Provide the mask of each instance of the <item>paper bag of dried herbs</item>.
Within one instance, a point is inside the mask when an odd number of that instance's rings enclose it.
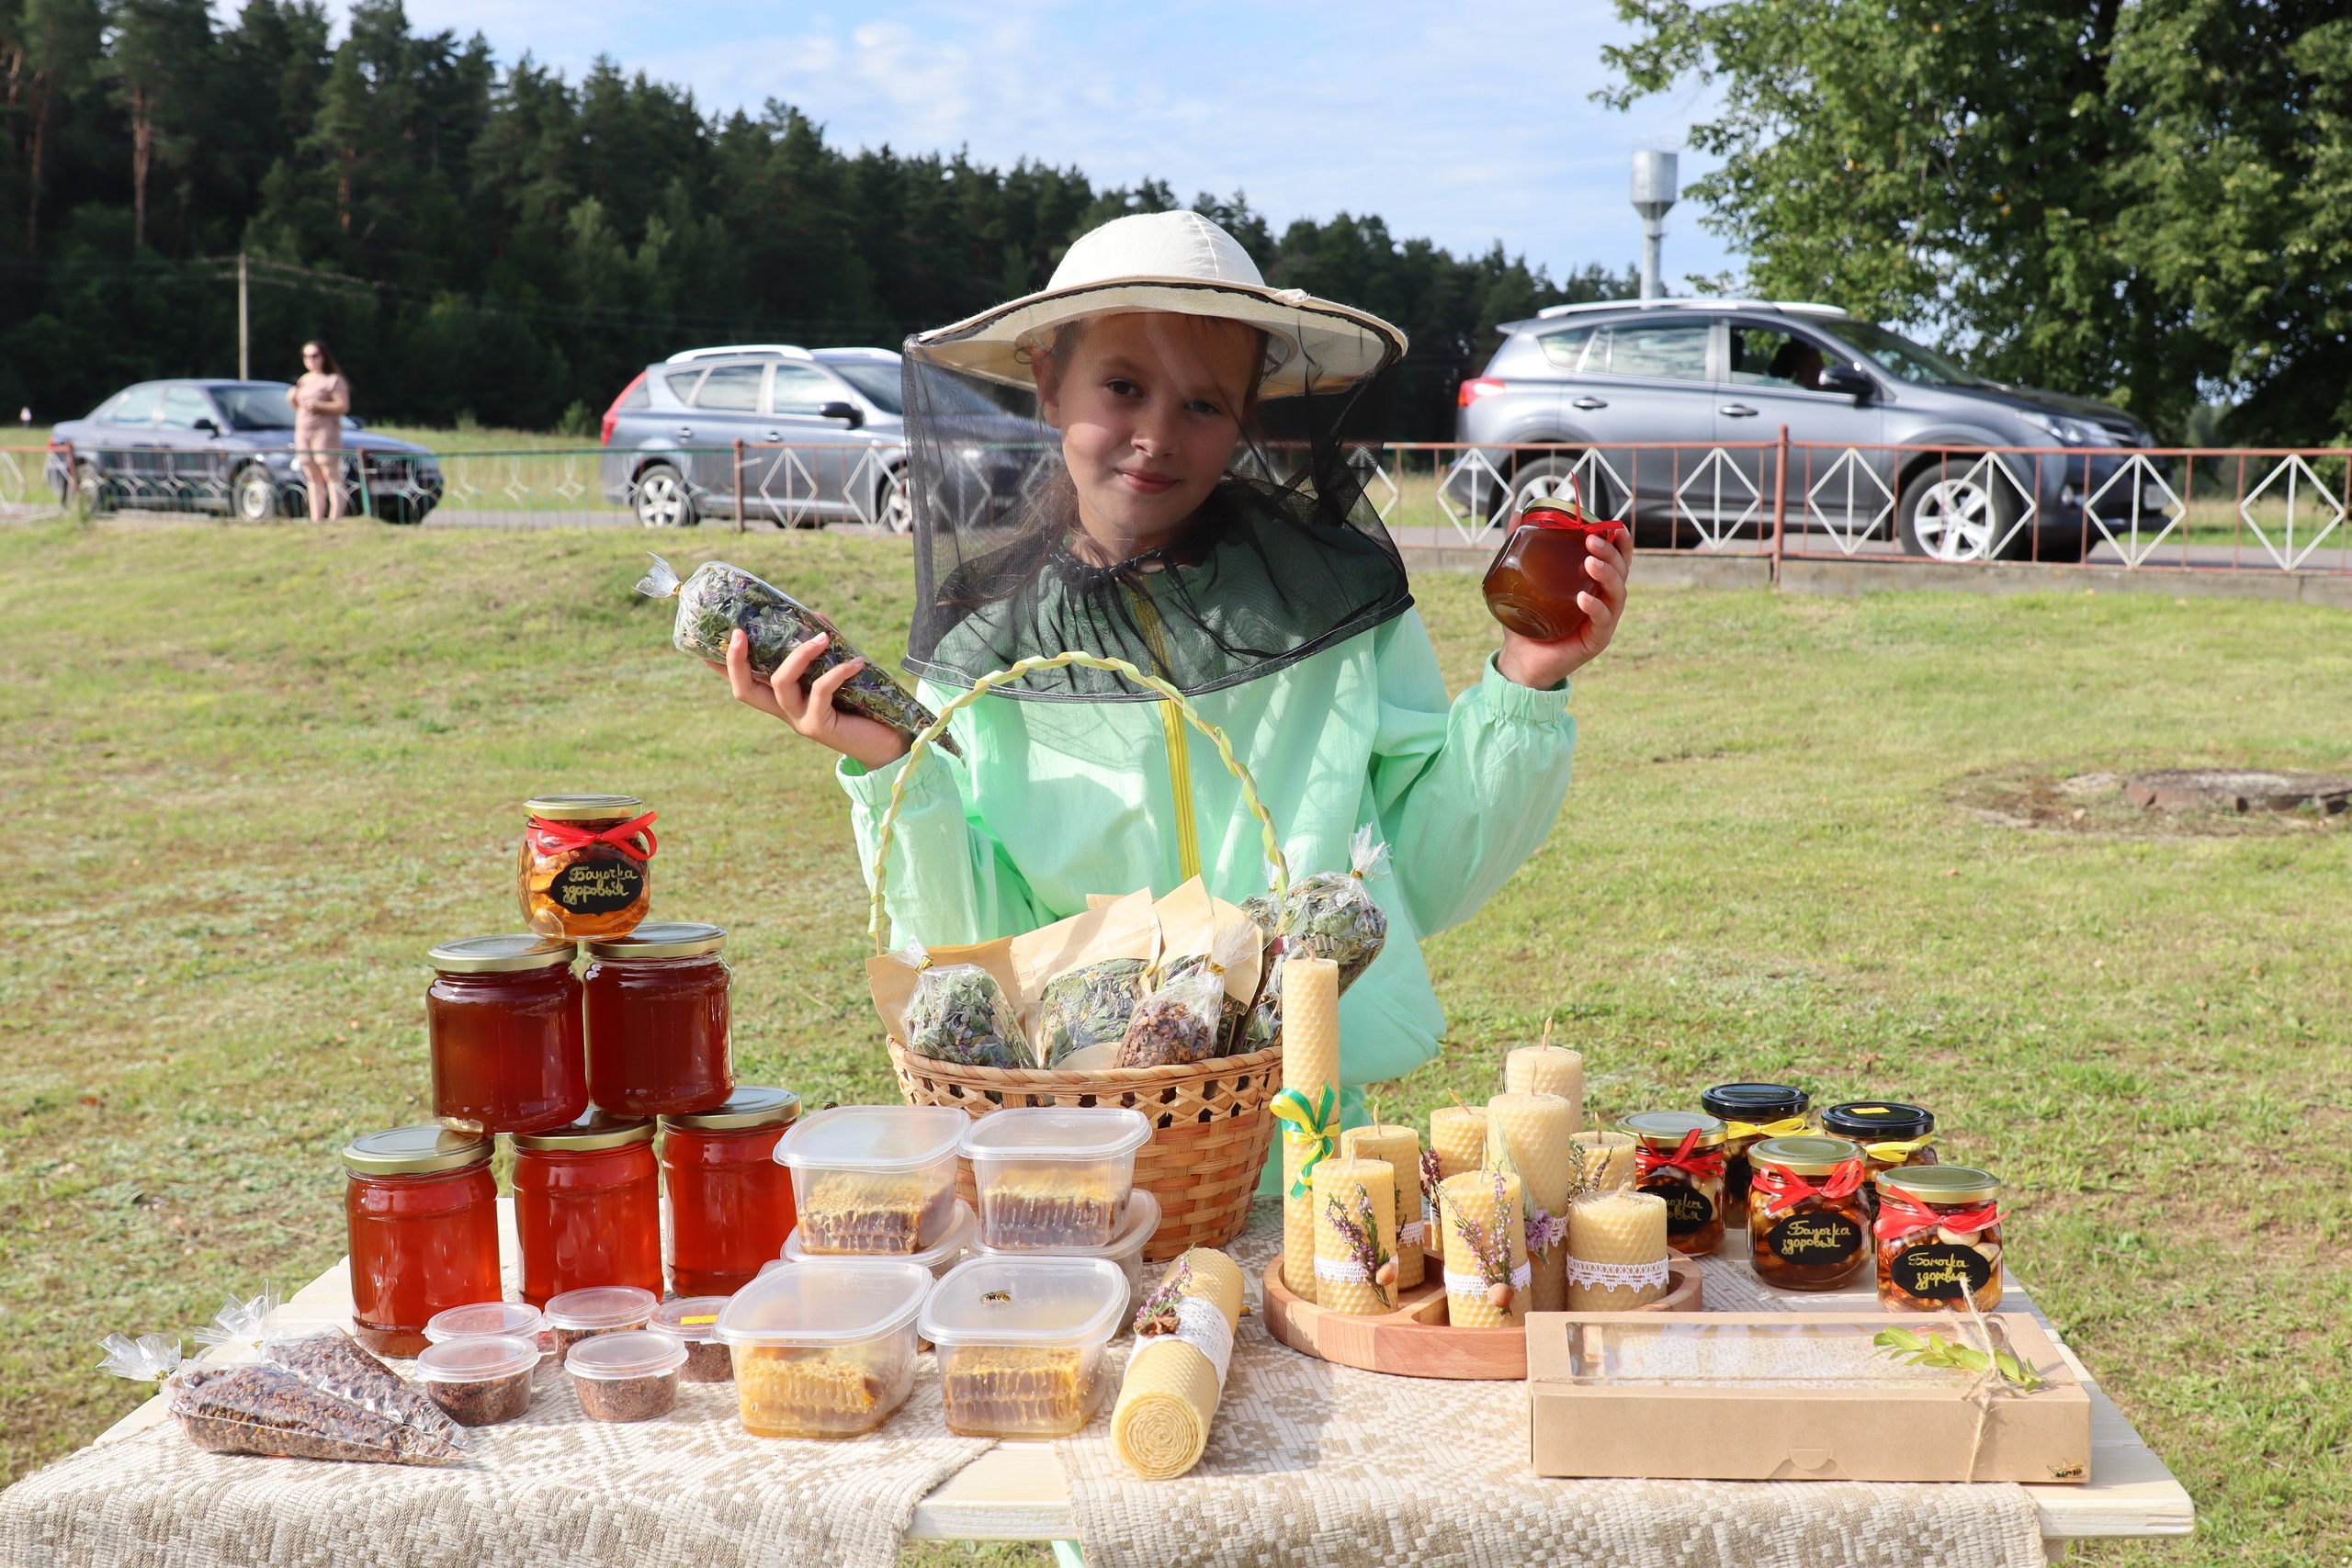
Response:
[[[965,1066],[1027,1067],[1035,1061],[1017,1010],[993,975],[978,964],[956,963],[935,965],[922,945],[912,942],[898,955],[899,960],[918,971],[903,1016],[905,1044],[914,1054]]]
[[[1227,973],[1254,958],[1261,938],[1255,924],[1236,917],[1219,929],[1206,958],[1180,959],[1156,989],[1136,1006],[1115,1065],[1121,1068],[1193,1064],[1217,1055],[1227,1021]]]
[[[1011,957],[1023,990],[1038,997],[1033,1037],[1042,1066],[1057,1070],[1095,1070],[1112,1066],[1135,1007],[1149,988],[1148,973],[1159,949],[1160,934],[1150,894],[1147,890],[1094,904],[1085,913],[1013,940]]]

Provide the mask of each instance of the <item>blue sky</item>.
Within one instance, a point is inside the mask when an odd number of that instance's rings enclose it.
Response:
[[[1400,237],[1427,236],[1459,252],[1501,243],[1556,273],[1595,261],[1620,267],[1639,257],[1639,225],[1626,200],[1629,154],[1636,143],[1674,146],[1709,106],[1695,89],[1615,114],[1589,99],[1607,79],[1598,50],[1623,33],[1606,0],[1473,0],[1442,6],[1381,0],[1092,5],[1058,0],[936,0],[915,4],[785,6],[718,0],[408,0],[416,25],[485,33],[503,61],[524,52],[574,72],[600,53],[694,88],[706,108],[787,100],[822,122],[835,143],[922,151],[967,146],[980,162],[1003,164],[1023,155],[1083,169],[1100,184],[1167,178],[1182,196],[1240,189],[1274,221],[1345,210],[1382,214]],[[1736,266],[1687,204],[1668,216],[1668,278]]]

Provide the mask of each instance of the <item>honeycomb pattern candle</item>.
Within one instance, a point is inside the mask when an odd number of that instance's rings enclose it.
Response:
[[[1370,1315],[1391,1311],[1396,1304],[1394,1172],[1386,1161],[1334,1157],[1319,1163],[1312,1179],[1315,1205],[1314,1259],[1318,1304],[1326,1309],[1352,1315]]]
[[[1487,1107],[1489,1128],[1509,1153],[1511,1166],[1522,1179],[1526,1205],[1527,1244],[1532,1274],[1530,1311],[1562,1311],[1566,1293],[1565,1235],[1569,1197],[1577,1181],[1578,1153],[1574,1144],[1578,1108],[1565,1097],[1546,1092],[1514,1092],[1491,1097]]]
[[[1635,1141],[1631,1134],[1616,1131],[1587,1132],[1578,1135],[1585,1148],[1586,1186],[1597,1190],[1631,1189],[1634,1181]]]
[[[1338,964],[1330,960],[1301,955],[1285,960],[1283,970],[1283,1089],[1296,1091],[1311,1105],[1318,1105],[1327,1088],[1334,1096],[1333,1122],[1337,1122],[1336,1100],[1339,1089]],[[1312,1192],[1296,1190],[1303,1171],[1316,1151],[1317,1142],[1285,1123],[1283,1127],[1284,1228],[1283,1281],[1294,1293],[1309,1302],[1316,1299],[1314,1263],[1315,1204]]]
[[[1449,1322],[1456,1327],[1521,1326],[1527,1311],[1531,1275],[1526,1259],[1521,1179],[1498,1172],[1474,1170],[1445,1179],[1441,1186],[1444,1242],[1444,1270]]]
[[[1395,1195],[1393,1204],[1396,1233],[1395,1251],[1397,1261],[1396,1291],[1400,1292],[1419,1287],[1425,1280],[1425,1234],[1419,1171],[1420,1143],[1415,1129],[1393,1124],[1376,1123],[1342,1132],[1340,1136],[1340,1154],[1350,1159],[1385,1161],[1391,1165]]]
[[[1448,1179],[1481,1168],[1485,1159],[1487,1141],[1487,1112],[1485,1109],[1443,1105],[1432,1111],[1430,1118],[1430,1146],[1438,1156],[1442,1177]]]
[[[1666,1201],[1655,1195],[1618,1190],[1584,1196],[1570,1205],[1568,1217],[1566,1309],[1574,1312],[1629,1310],[1660,1299],[1669,1289]]]
[[[1505,1089],[1511,1094],[1553,1094],[1567,1100],[1572,1106],[1571,1122],[1580,1126],[1584,1121],[1583,1104],[1582,1059],[1580,1052],[1557,1046],[1537,1045],[1515,1049],[1507,1054],[1505,1066]]]

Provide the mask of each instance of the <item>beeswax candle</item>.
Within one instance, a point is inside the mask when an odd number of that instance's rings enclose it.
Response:
[[[1220,1398],[1243,1300],[1242,1271],[1224,1253],[1194,1247],[1174,1261],[1162,1280],[1162,1292],[1173,1280],[1175,1299],[1168,1312],[1139,1328],[1137,1348],[1129,1359],[1110,1426],[1113,1449],[1134,1472],[1146,1480],[1170,1480],[1189,1471],[1201,1459]]]
[[[1396,1289],[1398,1293],[1419,1287],[1425,1279],[1425,1247],[1438,1245],[1425,1224],[1418,1171],[1420,1148],[1419,1134],[1412,1128],[1392,1124],[1374,1124],[1345,1131],[1340,1134],[1340,1151],[1346,1158],[1386,1161],[1392,1168],[1396,1238],[1395,1251],[1398,1266]]]
[[[1574,1108],[1571,1120],[1580,1126],[1584,1121],[1581,1053],[1558,1046],[1537,1045],[1515,1049],[1507,1054],[1505,1067],[1505,1089],[1511,1094],[1540,1093],[1555,1095],[1569,1100]]]
[[[1438,1155],[1442,1179],[1479,1169],[1484,1163],[1487,1139],[1486,1109],[1442,1106],[1431,1111],[1431,1147]]]
[[[1521,1183],[1517,1177],[1475,1169],[1442,1181],[1440,1189],[1443,1219],[1445,1283],[1450,1324],[1462,1327],[1487,1327],[1522,1325],[1528,1309],[1531,1275],[1526,1259]],[[1507,1307],[1495,1299],[1507,1291]]]
[[[1301,1300],[1312,1302],[1317,1299],[1313,1257],[1314,1218],[1315,1209],[1310,1178],[1302,1178],[1301,1171],[1316,1143],[1284,1128],[1283,1138],[1283,1282]],[[1293,1188],[1306,1179],[1310,1189],[1302,1195],[1293,1195]]]
[[[1317,1303],[1326,1309],[1352,1315],[1369,1315],[1387,1312],[1396,1304],[1392,1281],[1385,1284],[1377,1278],[1395,1259],[1394,1173],[1387,1161],[1332,1157],[1318,1165],[1314,1174],[1315,1223],[1313,1247]],[[1359,1225],[1364,1231],[1371,1256],[1348,1233]]]
[[[1283,1089],[1295,1091],[1318,1109],[1327,1088],[1333,1093],[1332,1133],[1336,1139],[1339,1079],[1338,965],[1334,961],[1300,954],[1285,961],[1283,971]],[[1314,1202],[1312,1191],[1295,1192],[1302,1169],[1319,1145],[1283,1123],[1284,1283],[1304,1300],[1316,1300],[1313,1263]]]
[[[1635,1141],[1631,1134],[1614,1131],[1596,1133],[1587,1131],[1578,1135],[1585,1147],[1587,1186],[1598,1190],[1631,1189],[1634,1180]]]
[[[1578,1110],[1569,1100],[1553,1093],[1507,1093],[1490,1098],[1487,1109],[1490,1134],[1501,1143],[1523,1184],[1532,1280],[1530,1311],[1562,1311],[1566,1297],[1565,1224],[1569,1194],[1576,1182],[1577,1155],[1573,1144]]]
[[[1570,1205],[1568,1217],[1566,1310],[1578,1312],[1629,1310],[1660,1299],[1669,1289],[1666,1201],[1659,1196],[1619,1190],[1588,1195]]]

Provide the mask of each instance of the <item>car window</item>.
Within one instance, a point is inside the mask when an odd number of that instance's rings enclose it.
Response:
[[[1584,368],[1583,361],[1597,329],[1588,325],[1541,334],[1539,340],[1546,359],[1555,367],[1573,372]]]
[[[1777,327],[1732,322],[1728,336],[1729,378],[1733,383],[1760,387],[1820,390],[1820,374],[1830,356],[1819,343]]]
[[[624,392],[616,406],[625,411],[643,410],[650,405],[650,389],[645,378],[641,377]]]
[[[287,397],[288,387],[278,383],[259,383],[216,388],[213,396],[227,416],[232,427],[238,430],[285,429],[293,427],[294,416]]]
[[[761,387],[767,367],[757,365],[744,366],[723,366],[710,370],[695,393],[693,405],[699,411],[754,412],[758,410]]]
[[[1587,351],[1582,367],[1586,372],[1703,381],[1707,371],[1707,345],[1712,323],[1703,318],[1667,321],[1625,323],[1597,330],[1595,340]]]
[[[898,364],[877,361],[865,362],[829,362],[828,367],[846,381],[869,402],[884,412],[893,415],[903,415],[901,372]],[[779,367],[778,395],[782,395],[782,367]]]
[[[1906,381],[1927,385],[1984,386],[1989,384],[1939,354],[1870,321],[1839,321],[1825,329],[1860,351],[1883,369]]]
[[[164,390],[161,383],[135,385],[120,395],[108,422],[116,424],[144,426],[153,424],[159,411]]]
[[[216,413],[209,400],[200,389],[185,386],[166,387],[162,404],[161,423],[169,428],[192,429],[199,419],[217,422]]]
[[[682,404],[692,407],[695,389],[706,373],[703,367],[669,372],[663,379],[669,392]]]
[[[771,405],[775,413],[816,415],[827,402],[844,401],[840,387],[822,371],[810,365],[793,363],[777,364]]]

